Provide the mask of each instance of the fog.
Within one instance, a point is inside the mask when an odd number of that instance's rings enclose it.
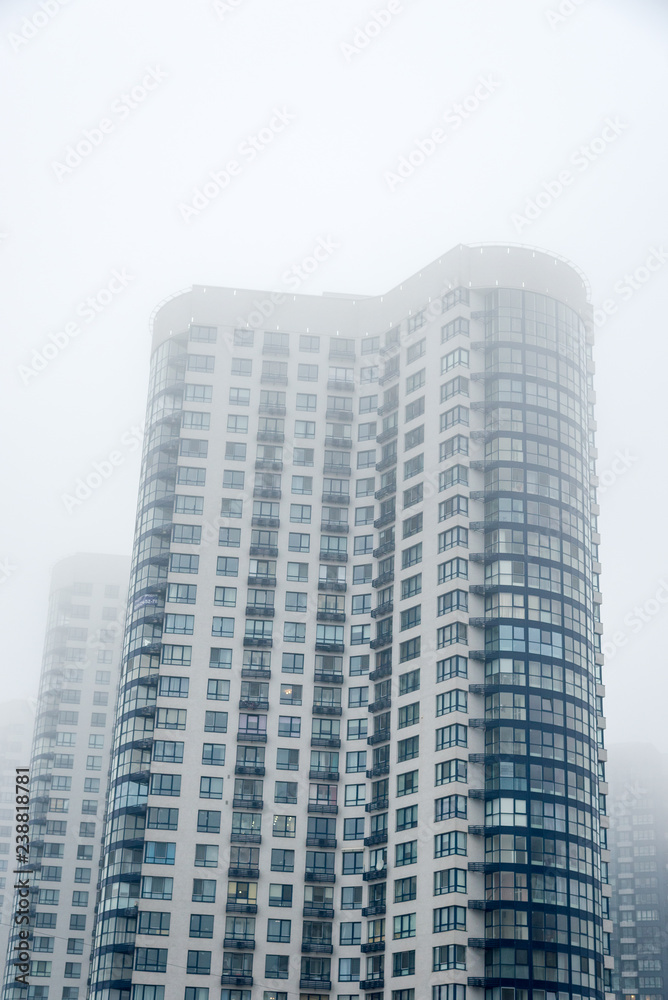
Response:
[[[194,283],[286,291],[380,294],[460,242],[514,242],[543,247],[573,260],[589,277],[596,312],[598,427],[608,729],[609,741],[647,739],[668,750],[663,716],[665,635],[668,618],[668,543],[664,527],[668,357],[661,306],[668,288],[665,112],[668,13],[659,0],[339,0],[197,0],[193,2],[109,0],[3,0],[0,16],[4,92],[0,240],[4,282],[2,309],[5,478],[0,556],[0,602],[4,640],[3,699],[35,695],[51,565],[76,550],[130,553],[149,358],[149,316],[161,300]],[[320,239],[333,248],[318,270],[294,286],[297,267]],[[87,497],[76,485],[108,462],[112,451],[118,458]]]

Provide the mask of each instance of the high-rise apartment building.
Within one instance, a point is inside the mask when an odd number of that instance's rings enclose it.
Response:
[[[15,788],[16,768],[25,767],[29,764],[35,711],[34,702],[26,699],[16,699],[0,703],[0,968],[4,968],[4,963],[11,923],[14,879],[12,871],[15,866]]]
[[[668,757],[647,744],[625,744],[611,747],[609,766],[610,796],[610,843],[611,913],[615,932],[612,939],[614,962],[612,988],[617,1000],[665,1000],[668,995],[668,819]]]
[[[129,562],[124,556],[79,554],[59,561],[53,569],[31,756],[22,766],[30,765],[29,804],[30,870],[30,957],[29,986],[17,982],[17,956],[23,943],[18,935],[25,926],[11,923],[2,1000],[84,1000],[87,988],[114,715],[123,641]],[[16,856],[13,848],[10,868],[16,868]],[[14,900],[14,912],[18,912],[18,900]]]
[[[147,424],[94,956],[91,996],[99,1000],[207,1000],[465,1000],[559,1000],[602,997],[608,920],[603,737],[592,369],[585,282],[567,261],[522,247],[460,246],[382,297],[282,295],[198,286],[163,305],[154,320]]]

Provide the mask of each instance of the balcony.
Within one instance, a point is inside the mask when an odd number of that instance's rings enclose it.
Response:
[[[356,356],[354,348],[350,349],[350,348],[343,347],[335,342],[330,345],[328,359],[340,359],[354,362]]]
[[[275,605],[265,604],[260,605],[250,604],[246,605],[245,612],[246,616],[259,617],[275,617]]]
[[[333,883],[337,880],[334,872],[325,871],[318,869],[306,869],[304,877],[306,881],[318,883]]]
[[[371,801],[365,805],[365,812],[371,812],[380,811],[388,809],[389,803],[388,798],[378,798]]]
[[[269,668],[261,667],[242,667],[241,672],[241,677],[244,679],[270,679],[271,675],[271,671]]]
[[[396,544],[395,541],[387,541],[372,551],[373,558],[379,559],[394,552]]]
[[[349,533],[349,526],[347,523],[340,520],[322,520],[320,526],[321,530],[327,532],[332,532],[341,534],[344,533]]]
[[[262,545],[250,545],[249,552],[250,556],[270,558],[274,558],[278,556],[278,546]]]
[[[371,941],[361,945],[360,948],[361,952],[364,953],[385,952],[385,941]]]
[[[331,390],[340,391],[354,392],[355,388],[355,384],[353,380],[347,379],[327,379],[327,388]]]
[[[342,716],[342,705],[329,702],[314,702],[312,706],[312,714],[322,716]]]
[[[280,527],[280,518],[274,517],[253,516],[251,520],[251,525],[257,527],[276,528]]]
[[[339,749],[341,745],[341,741],[339,737],[312,737],[310,743],[310,747]]]
[[[396,520],[396,512],[392,512],[383,515],[380,517],[374,520],[373,524],[376,529],[380,529]]]
[[[317,610],[317,621],[328,622],[345,622],[346,618],[345,612],[323,611]]]
[[[337,550],[324,549],[326,550],[320,550],[319,555],[320,560],[343,563],[348,562],[348,553]]]
[[[320,781],[338,781],[340,777],[339,771],[334,771],[316,768],[311,768],[309,771],[309,779]]]
[[[314,801],[309,801],[307,808],[308,813],[315,814],[327,814],[334,815],[338,814],[338,807],[336,804]]]
[[[259,443],[268,443],[283,444],[285,439],[285,433],[264,431],[258,431],[256,439]]]
[[[381,472],[385,471],[389,469],[397,464],[397,458],[396,453],[382,460],[376,464],[375,468],[377,472]]]
[[[253,986],[253,979],[252,975],[231,975],[223,974],[221,977],[221,984],[224,985],[247,986]]]
[[[380,575],[376,578],[372,580],[372,587],[375,589],[381,588],[388,584],[393,582],[395,578],[394,570],[389,572],[386,572]]]
[[[272,404],[260,403],[257,411],[261,414],[280,416],[284,416],[286,413],[286,406],[281,404]]]
[[[234,845],[249,845],[247,844],[257,845],[261,844],[261,834],[242,831],[232,831],[230,838],[230,843]]]
[[[261,374],[261,384],[288,385],[288,377],[279,373],[267,372]]]
[[[331,942],[327,943],[309,938],[303,938],[301,945],[301,953],[312,953],[333,954],[333,947]]]
[[[372,735],[368,736],[367,741],[368,745],[375,745],[379,743],[390,741],[391,732],[389,728],[380,730]]]
[[[323,837],[307,836],[306,842],[306,846],[309,847],[336,848],[337,844],[337,840],[336,837]]]
[[[319,978],[300,978],[300,989],[304,990],[315,991],[327,991],[331,990],[331,979]]]
[[[385,664],[370,672],[369,677],[369,681],[378,681],[384,678],[392,675],[392,664]]]
[[[372,713],[382,711],[391,707],[391,696],[387,696],[377,699],[376,701],[368,705],[368,711]]]
[[[343,422],[353,422],[353,413],[352,409],[328,408],[325,415],[327,420],[337,420]]]
[[[250,575],[246,578],[249,585],[263,587],[275,587],[277,583],[277,578],[274,576],[266,576]]]
[[[239,730],[237,733],[237,740],[249,742],[256,742],[267,743],[267,736],[266,732],[251,731]]]
[[[353,443],[351,438],[345,437],[339,437],[327,436],[325,439],[325,445],[329,447],[337,447],[350,450]]]
[[[225,937],[223,943],[225,948],[233,948],[247,950],[251,950],[255,948],[255,940],[252,938],[247,938]]]
[[[257,914],[257,904],[236,901],[228,899],[226,903],[226,912],[232,912],[250,914]]]
[[[343,653],[345,647],[343,642],[320,642],[316,641],[315,646],[316,651],[330,653]]]
[[[283,467],[283,463],[281,460],[257,459],[254,466],[256,470],[273,471],[282,471]]]
[[[338,464],[325,463],[323,466],[323,474],[326,476],[352,476],[352,470],[350,466]]]
[[[384,988],[384,978],[372,978],[374,979],[360,980],[359,985],[361,989],[365,991],[374,990],[379,990]]]
[[[386,905],[383,901],[382,903],[376,903],[361,909],[362,916],[366,917],[380,915],[384,915],[386,912]]]
[[[252,699],[243,698],[239,700],[238,707],[241,709],[257,710],[268,711],[269,707],[269,700],[264,698]]]
[[[394,610],[394,606],[393,601],[388,601],[379,605],[371,611],[371,617],[376,618],[391,614]]]
[[[323,492],[322,497],[323,503],[328,504],[337,503],[339,504],[350,505],[350,498],[349,494],[340,492]]]
[[[246,775],[263,776],[265,773],[265,765],[258,765],[236,764],[235,767],[235,775]]]
[[[281,499],[282,492],[280,488],[262,487],[255,487],[253,493],[253,497],[258,498],[277,500]]]
[[[321,908],[305,905],[302,912],[304,918],[305,917],[320,919],[333,919],[334,915],[334,908]]]
[[[228,877],[234,877],[255,879],[259,878],[259,868],[239,867],[230,866],[228,870]]]
[[[318,590],[321,591],[342,592],[346,592],[347,588],[347,584],[344,582],[336,581],[320,580],[318,584]]]
[[[336,684],[344,684],[344,677],[343,673],[336,673],[328,672],[316,669],[314,673],[314,682]]]
[[[367,769],[366,773],[366,777],[370,779],[388,774],[390,770],[390,765],[388,761],[376,765],[371,769]]]
[[[393,636],[392,633],[387,633],[386,635],[380,636],[373,640],[369,644],[371,649],[380,649],[392,644],[393,640]]]
[[[364,839],[364,845],[367,846],[375,846],[374,845],[387,843],[388,839],[388,833],[386,829],[385,831],[380,831],[365,838]]]
[[[251,636],[245,635],[243,641],[243,646],[247,648],[272,648],[272,639],[264,636]]]
[[[387,866],[381,868],[364,871],[362,876],[364,881],[374,881],[387,878]]]
[[[233,796],[233,808],[238,808],[252,810],[263,810],[263,800],[255,798],[242,796]]]

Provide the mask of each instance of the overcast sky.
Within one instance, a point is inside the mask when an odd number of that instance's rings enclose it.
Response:
[[[381,294],[459,242],[518,242],[543,247],[573,260],[589,277],[600,324],[597,335],[599,473],[606,488],[600,493],[609,741],[649,739],[668,751],[664,709],[668,610],[668,537],[665,518],[668,347],[660,304],[668,293],[668,162],[665,133],[668,11],[659,0],[305,0],[95,0],[4,0],[0,8],[1,71],[4,83],[0,247],[4,277],[2,316],[5,479],[0,556],[0,602],[4,643],[2,698],[34,696],[39,672],[50,568],[56,560],[76,551],[131,552],[149,357],[149,316],[159,302],[194,283],[285,290],[284,273],[306,256],[320,237],[339,245],[301,290]],[[115,450],[122,456],[112,475],[77,506],[62,499]],[[430,154],[411,172],[399,163],[420,145]],[[435,128],[443,141],[427,143]]]

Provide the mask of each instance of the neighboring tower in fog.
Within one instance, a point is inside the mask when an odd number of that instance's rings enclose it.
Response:
[[[604,768],[591,343],[586,283],[567,261],[526,248],[459,246],[382,297],[289,295],[198,286],[163,305],[154,318],[147,422],[131,583],[131,607],[119,701],[92,981],[94,1000],[179,1000],[225,1000],[349,999],[428,1000],[506,1000],[599,998],[603,995],[608,892],[602,878],[607,820],[599,792]]]
[[[31,964],[28,987],[15,983],[14,948],[17,928],[10,928],[2,1000],[83,1000],[86,996],[110,758],[111,743],[124,628],[129,560],[118,555],[78,554],[57,562],[52,574],[44,648],[30,764],[30,866],[32,871],[31,902]]]
[[[12,915],[14,877],[12,873],[16,860],[15,847],[15,788],[16,768],[29,766],[35,711],[34,701],[17,699],[0,703],[0,969],[3,969]]]
[[[666,1000],[668,996],[668,811],[668,757],[647,744],[622,744],[610,748],[609,776],[610,846],[611,857],[610,872],[612,890],[611,907],[614,930],[612,949],[615,962],[612,985],[617,1000]]]

